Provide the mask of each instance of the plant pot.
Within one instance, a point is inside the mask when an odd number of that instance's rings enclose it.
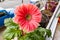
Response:
[[[60,18],[59,16],[58,21],[60,24]]]

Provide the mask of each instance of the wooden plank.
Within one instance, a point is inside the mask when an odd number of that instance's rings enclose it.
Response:
[[[60,24],[59,22],[56,28],[55,37],[54,35],[54,40],[60,40]]]

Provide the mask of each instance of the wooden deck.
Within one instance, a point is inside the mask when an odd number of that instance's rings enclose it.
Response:
[[[1,28],[0,29],[0,40],[3,40],[3,32],[5,29],[5,27]]]
[[[58,23],[56,30],[55,37],[54,35],[54,40],[60,40],[60,23]]]

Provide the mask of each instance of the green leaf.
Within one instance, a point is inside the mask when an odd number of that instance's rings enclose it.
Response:
[[[7,28],[4,33],[4,38],[7,39],[11,39],[13,37],[14,33],[10,31],[12,30],[8,28]]]
[[[5,30],[4,34],[4,38],[7,39],[11,39],[17,36],[20,37],[22,33],[21,32],[19,29],[11,28],[13,27],[9,27]],[[16,34],[17,34],[17,35],[16,36]]]
[[[8,18],[4,20],[4,23],[6,27],[17,26],[19,26],[17,24],[13,22],[12,18]]]
[[[50,36],[52,35],[48,33],[51,33],[51,31],[47,29],[39,27],[38,29],[37,29],[33,32],[32,32],[20,37],[19,40],[45,40],[45,39],[47,35]],[[46,36],[45,34],[46,32]],[[45,35],[45,36],[44,37],[44,35]]]
[[[40,26],[37,30],[41,33],[40,34],[44,36],[46,32],[46,29],[41,27]]]
[[[40,27],[33,31],[34,32],[27,33],[27,34],[23,36],[22,33],[22,32],[23,31],[19,30],[19,26],[15,23],[13,22],[12,18],[7,18],[9,19],[6,19],[4,23],[5,23],[5,26],[7,26],[6,30],[4,32],[4,37],[6,40],[10,40],[14,38],[14,37],[18,37],[19,40],[45,40],[46,36],[50,37],[51,35],[51,30]],[[45,33],[46,33],[46,34],[45,35]]]
[[[7,26],[6,31],[5,29],[3,36],[4,34],[4,39],[9,40],[13,38],[18,36],[19,38],[22,34],[21,30],[19,30],[19,26],[15,23],[13,22],[12,18],[7,18],[9,19],[5,19],[5,26]]]
[[[49,37],[51,37],[51,30],[47,29],[46,29],[46,35]]]

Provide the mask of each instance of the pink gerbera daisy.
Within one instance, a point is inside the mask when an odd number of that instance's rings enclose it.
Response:
[[[32,4],[21,4],[23,5],[19,6],[15,9],[15,13],[14,22],[15,22],[20,25],[20,29],[24,31],[25,32],[29,32],[27,33],[34,31],[37,27],[38,29],[39,24],[41,21],[42,15],[39,9],[37,9],[39,8]]]

